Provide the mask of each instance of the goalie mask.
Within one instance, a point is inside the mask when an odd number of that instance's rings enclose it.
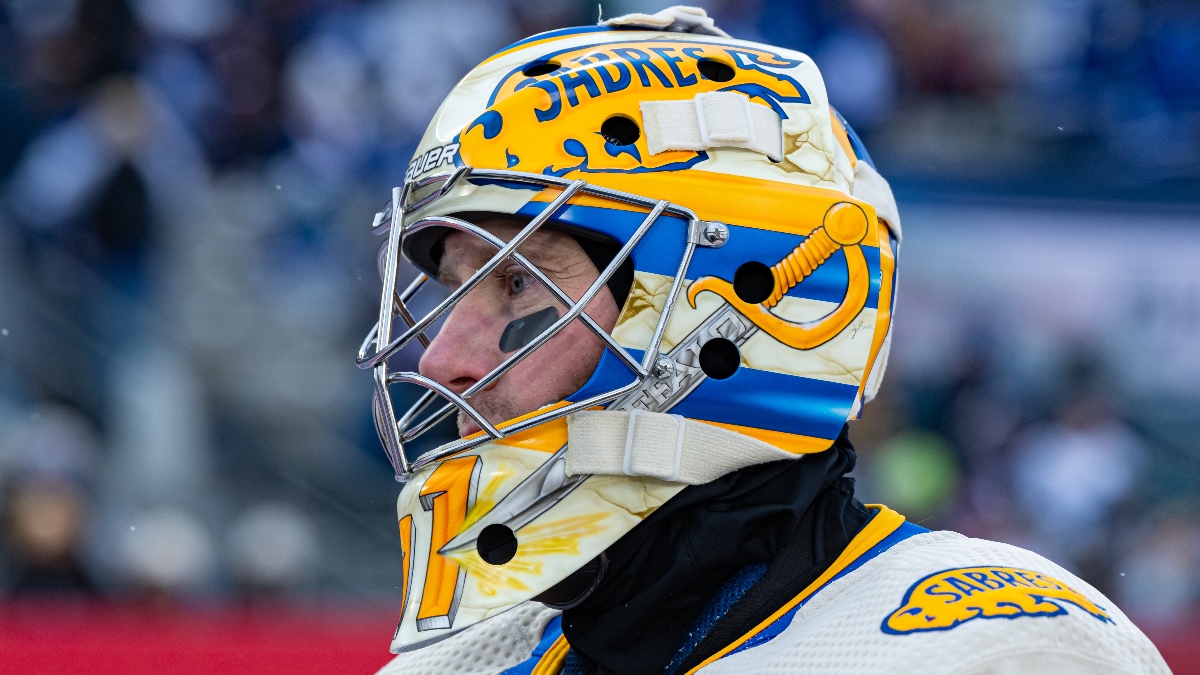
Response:
[[[436,641],[533,598],[581,595],[598,576],[603,551],[688,484],[702,483],[747,465],[824,451],[876,390],[887,358],[899,225],[890,191],[852,132],[830,107],[818,68],[804,54],[724,37],[625,25],[582,28],[543,34],[512,45],[475,68],[450,93],[428,128],[401,186],[374,224],[388,238],[380,253],[384,287],[378,322],[357,359],[374,373],[374,413],[379,435],[404,487],[397,503],[403,563],[403,607],[391,650],[404,651]],[[546,289],[554,304],[524,314],[499,336],[507,359],[461,394],[419,373],[389,371],[388,359],[402,349],[428,345],[427,332],[502,264],[515,263]],[[570,396],[526,415],[493,424],[471,400],[571,323],[581,322],[604,343],[604,353],[587,383]],[[579,240],[612,242],[612,257],[576,302],[521,253],[520,246],[542,227],[569,232]],[[437,272],[439,249],[449,231],[479,238],[496,253],[425,316],[413,316],[407,303]],[[405,445],[455,412],[472,419],[481,431],[415,457],[405,456]],[[614,329],[606,332],[582,311],[603,287],[631,269],[632,280]],[[526,224],[507,241],[471,222],[488,213],[521,218]],[[407,412],[393,409],[391,387],[414,383],[425,392]],[[401,254],[423,273],[405,288],[398,281]]]

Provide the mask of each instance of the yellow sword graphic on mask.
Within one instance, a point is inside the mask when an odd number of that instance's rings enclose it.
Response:
[[[848,326],[865,306],[870,288],[869,269],[860,245],[869,230],[867,215],[859,205],[848,202],[838,202],[825,213],[822,225],[815,230],[788,255],[771,269],[774,279],[773,292],[768,299],[758,304],[751,304],[741,299],[730,282],[717,277],[704,277],[691,284],[686,295],[692,308],[696,308],[696,298],[701,292],[708,291],[717,294],[759,328],[778,341],[795,349],[807,350],[828,342]],[[848,272],[847,291],[840,305],[830,314],[812,321],[794,322],[781,318],[770,311],[788,291],[806,278],[839,249],[844,250]]]

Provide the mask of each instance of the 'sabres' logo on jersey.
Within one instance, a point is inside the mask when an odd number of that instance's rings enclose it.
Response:
[[[903,634],[950,629],[975,619],[1061,616],[1068,613],[1064,604],[1071,604],[1102,622],[1113,623],[1106,611],[1076,590],[1042,573],[1029,570],[1005,567],[970,567],[945,570],[925,577],[909,588],[900,606],[883,621],[881,628],[887,634]]]
[[[742,93],[754,104],[770,107],[787,120],[786,104],[810,104],[809,94],[794,76],[803,62],[758,48],[725,46],[661,39],[597,44],[552,53],[508,73],[493,90],[486,110],[458,135],[460,162],[475,167],[503,168],[560,176],[572,171],[611,172],[666,171],[687,168],[707,158],[707,153],[694,151],[669,151],[650,156],[641,128],[640,101],[647,100],[692,100],[697,94],[717,91]],[[633,124],[614,123],[612,119],[624,117]]]

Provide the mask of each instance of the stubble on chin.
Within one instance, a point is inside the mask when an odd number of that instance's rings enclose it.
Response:
[[[505,397],[496,395],[495,391],[481,393],[470,401],[471,405],[486,419],[494,425],[516,417],[530,411],[523,411],[517,402],[510,400],[505,400]],[[478,429],[472,418],[460,410],[457,417],[457,427],[461,438]]]

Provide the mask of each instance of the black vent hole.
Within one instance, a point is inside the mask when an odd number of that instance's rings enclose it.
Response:
[[[708,377],[715,379],[725,379],[733,375],[737,370],[740,364],[740,353],[737,346],[729,340],[724,338],[713,338],[704,344],[701,348],[699,356],[699,366]]]
[[[775,280],[770,268],[761,262],[752,261],[743,264],[735,271],[733,284],[735,292],[739,299],[750,304],[758,304],[764,302],[771,297],[775,287]]]
[[[605,120],[601,126],[600,133],[606,141],[614,145],[623,146],[632,145],[641,137],[640,129],[637,123],[628,117],[620,115],[615,115]]]
[[[732,67],[722,62],[710,59],[701,59],[698,63],[698,69],[702,77],[708,80],[719,82],[725,82],[733,79],[735,73]]]
[[[507,563],[515,556],[518,546],[518,542],[512,530],[504,524],[493,524],[485,527],[480,533],[477,539],[477,550],[482,559],[487,563],[493,565],[502,565]]]
[[[526,66],[521,72],[527,77],[537,77],[551,73],[559,69],[560,64],[554,61],[537,61]]]

